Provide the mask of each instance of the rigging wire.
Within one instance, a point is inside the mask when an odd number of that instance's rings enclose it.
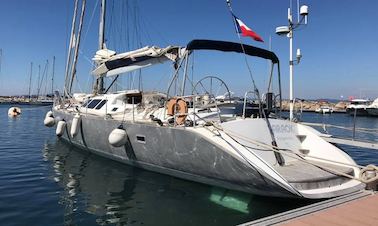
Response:
[[[242,49],[244,60],[249,74],[252,81],[254,92],[255,90],[258,99],[260,100],[259,91],[257,87],[253,76],[252,71],[247,59],[245,51],[244,44],[243,44],[239,33],[236,26],[238,26],[235,22],[233,11],[231,5],[232,4],[228,1],[227,0],[227,5],[229,9],[231,18],[232,18],[233,23],[235,31],[238,37],[239,42]],[[261,112],[261,109],[260,110]]]
[[[49,65],[49,61],[47,60],[44,73],[45,73],[44,75],[46,78],[46,84],[45,82],[44,86],[45,84],[44,91],[43,95],[47,96],[47,92],[48,80],[47,81],[48,77]]]
[[[97,11],[98,5],[100,0],[97,0],[94,7],[91,15],[89,20],[87,28],[83,36],[83,45],[84,47],[85,43],[88,33],[90,29],[91,28],[95,13]]]
[[[69,44],[69,37],[70,39],[69,30],[69,8],[70,10],[69,3],[71,1],[66,1],[67,5],[66,3],[66,35],[65,46],[68,46]],[[65,48],[65,64],[67,64],[68,58],[68,48]]]

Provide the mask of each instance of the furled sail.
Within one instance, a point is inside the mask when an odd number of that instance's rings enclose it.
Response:
[[[142,68],[154,65],[155,64],[162,63],[169,60],[175,62],[179,59],[182,51],[182,47],[173,46],[169,46],[165,48],[161,48],[154,46],[151,47],[147,46],[133,51],[117,54],[116,52],[106,49],[102,49],[97,51],[95,57],[91,60],[94,60],[98,66],[95,70],[92,71],[92,74],[98,76],[107,76],[107,77],[129,72]]]

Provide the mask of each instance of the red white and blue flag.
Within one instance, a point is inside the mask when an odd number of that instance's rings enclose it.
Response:
[[[241,34],[243,35],[241,36],[247,36],[253,38],[255,41],[264,42],[262,38],[256,33],[246,25],[238,18],[234,15],[233,16],[236,24],[237,32]]]

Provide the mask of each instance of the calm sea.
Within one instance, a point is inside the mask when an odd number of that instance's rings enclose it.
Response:
[[[71,147],[56,139],[54,128],[47,128],[43,126],[43,118],[49,107],[23,107],[22,115],[17,118],[11,118],[7,116],[8,105],[0,105],[0,225],[163,225],[234,225],[301,206],[306,205],[306,201],[260,197],[183,180],[164,175],[142,170],[117,163]],[[307,113],[302,116],[305,121],[320,122],[325,122],[350,127],[354,124],[352,117],[342,114],[335,114],[328,116]],[[378,163],[378,152],[348,147],[343,147],[359,164]],[[358,118],[357,125],[361,127],[378,128],[378,118]],[[336,133],[340,135],[351,136],[352,132],[328,128],[329,132]],[[357,134],[360,138],[378,140],[376,134]]]

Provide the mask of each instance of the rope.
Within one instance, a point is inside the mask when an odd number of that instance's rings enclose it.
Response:
[[[368,165],[364,168],[360,170],[360,172],[359,176],[362,181],[367,184],[377,182],[378,178],[378,167],[374,165],[370,164],[371,165]],[[371,173],[376,175],[372,177],[368,177],[370,176],[366,174],[369,172],[371,172]]]
[[[349,164],[331,160],[317,157],[313,156],[306,156],[298,153],[294,153],[294,151],[287,149],[278,149],[273,146],[246,138],[245,139],[242,135],[238,135],[232,132],[228,131],[222,130],[223,132],[232,137],[230,134],[233,134],[233,136],[248,142],[250,142],[256,145],[265,147],[269,149],[274,152],[278,152],[282,154],[286,155],[300,161],[305,162],[312,165],[320,168],[335,174],[359,181],[366,184],[372,183],[378,180],[378,167],[373,165],[362,166],[355,164]],[[329,167],[306,160],[304,157],[316,159],[326,161],[332,164],[336,163],[339,164],[356,167],[361,168],[360,173],[358,178]],[[368,172],[375,173],[374,177],[369,177],[366,173]],[[282,150],[289,151],[291,153],[284,152]],[[302,156],[304,158],[298,158]]]
[[[243,153],[236,148],[233,148],[248,164],[249,165],[257,172],[262,179],[262,180],[266,181],[264,176],[260,173],[259,169],[252,163],[250,161]],[[217,130],[218,134],[217,134],[212,130],[211,130],[206,126],[201,126],[213,134],[220,137],[222,139],[231,146],[233,145],[231,144],[222,137],[221,133]],[[206,121],[206,120],[199,116],[194,112],[193,111],[193,116],[194,114],[196,118],[197,117],[201,120],[205,121],[206,123],[210,123],[213,127],[217,129],[217,128],[214,124],[214,122]],[[230,136],[231,139],[236,142],[242,146],[249,152],[256,157],[259,158],[254,152],[252,152],[245,146],[236,141],[233,137]],[[290,187],[294,190],[296,190],[293,186],[289,184]],[[286,179],[279,175],[279,176],[284,180]],[[270,169],[272,167],[267,164],[267,165]],[[274,180],[277,180],[273,178],[271,178]],[[297,194],[300,195],[302,194]]]
[[[236,142],[245,147],[249,150],[248,148],[252,148],[247,146],[240,143],[232,138],[235,137],[248,142],[267,149],[269,149],[265,151],[270,151],[277,152],[295,159],[306,163],[322,169],[334,174],[346,177],[347,178],[356,180],[366,184],[372,184],[378,182],[378,167],[373,165],[363,166],[355,164],[350,164],[332,160],[317,157],[313,156],[304,155],[299,153],[295,153],[293,150],[287,149],[281,149],[276,147],[272,145],[267,144],[251,139],[239,134],[229,131],[227,131],[211,122],[206,120],[202,118],[197,115],[197,117],[206,122],[207,125],[212,125],[216,130],[222,131]],[[355,167],[360,168],[360,173],[358,178],[335,169],[307,160],[305,157],[314,159],[319,160],[325,161],[332,164],[342,164],[340,165]],[[369,171],[372,175],[366,175]],[[214,133],[214,132],[203,126],[205,128]],[[246,156],[240,155],[244,158]],[[283,152],[285,151],[291,151],[289,152]]]

